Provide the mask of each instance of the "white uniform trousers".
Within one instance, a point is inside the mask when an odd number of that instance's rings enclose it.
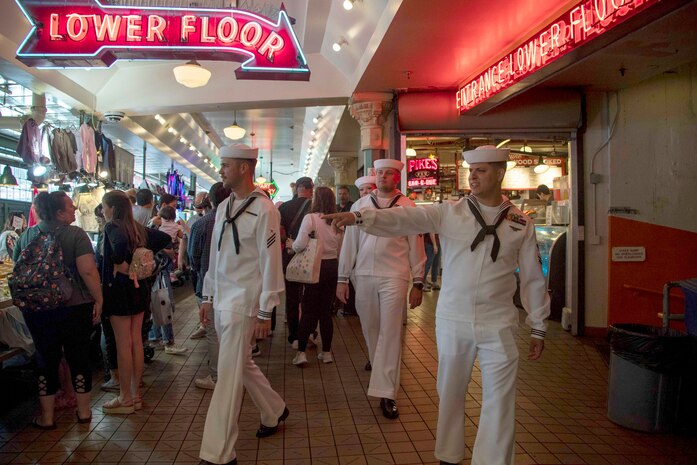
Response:
[[[408,281],[399,279],[368,276],[355,276],[356,299],[356,309],[359,316],[372,368],[368,392],[370,396],[395,400],[399,390],[402,347],[403,317],[408,286]]]
[[[518,361],[518,351],[515,340],[515,328],[461,322],[436,318],[436,332],[439,361],[437,387],[440,398],[436,438],[435,457],[440,460],[457,464],[465,458],[465,398],[475,360],[478,357],[482,378],[482,402],[479,423],[471,461],[472,465],[512,465],[514,460],[516,385]]]
[[[235,446],[239,433],[238,423],[245,387],[261,414],[261,423],[267,426],[274,426],[278,424],[278,420],[285,408],[285,402],[271,387],[269,382],[252,359],[250,342],[253,336],[256,318],[228,311],[220,311],[215,309],[215,324],[219,339],[220,349],[218,363],[218,378],[207,414],[204,429],[200,453],[202,459],[215,464],[223,464],[229,462],[236,457]]]

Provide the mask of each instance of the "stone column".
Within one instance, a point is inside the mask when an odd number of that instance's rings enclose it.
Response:
[[[359,122],[361,129],[361,149],[363,153],[364,161],[364,174],[368,174],[373,165],[373,161],[377,159],[385,158],[386,152],[386,146],[383,133],[383,126],[387,117],[393,109],[393,95],[390,93],[367,92],[369,93],[355,93],[352,97],[350,103],[350,115]]]
[[[332,156],[331,153],[327,160],[328,164],[334,171],[334,175],[335,187],[342,185],[347,185],[353,182],[350,178],[348,171],[348,168],[350,160],[348,158],[340,156]]]

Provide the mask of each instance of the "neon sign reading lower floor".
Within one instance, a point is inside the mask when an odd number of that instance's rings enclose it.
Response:
[[[55,67],[100,67],[109,66],[119,59],[141,60],[195,58],[200,59],[242,61],[242,66],[237,73],[237,78],[308,80],[310,75],[306,60],[285,11],[281,9],[277,22],[248,11],[236,9],[140,7],[130,6],[104,5],[98,0],[73,0],[69,2],[48,2],[44,0],[14,0],[32,25],[31,30],[17,52],[17,59],[30,66]]]
[[[660,0],[583,0],[572,7],[554,21],[548,24],[519,46],[502,57],[493,65],[460,86],[455,96],[456,107],[462,114],[538,70],[563,56],[572,50],[599,36]]]

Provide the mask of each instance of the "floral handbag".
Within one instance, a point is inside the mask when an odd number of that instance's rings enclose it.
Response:
[[[310,236],[307,247],[299,253],[296,253],[290,261],[286,270],[286,279],[290,281],[308,284],[315,284],[319,282],[321,263],[322,247],[316,236],[316,229],[314,221],[314,216],[311,216],[313,230]]]

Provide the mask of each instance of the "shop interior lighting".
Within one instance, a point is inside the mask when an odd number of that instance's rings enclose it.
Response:
[[[262,175],[261,175],[256,178],[256,183],[260,184],[268,182],[267,181],[267,179]]]
[[[91,179],[87,185],[90,187],[95,187],[99,186],[99,181],[98,181],[95,179],[92,180]]]
[[[509,141],[510,143],[510,139],[506,139],[500,142],[500,143],[496,145],[496,148],[500,148],[507,144]]]
[[[319,114],[312,119],[314,120],[312,120],[314,124],[318,124],[321,119],[321,114]]]
[[[32,174],[37,177],[42,176],[47,173],[47,168],[46,166],[41,164],[36,164],[32,169]]]
[[[41,183],[35,186],[37,190],[41,192],[45,192],[48,191],[48,185],[45,183]]]
[[[234,120],[232,126],[225,127],[223,131],[226,137],[233,140],[238,140],[243,138],[246,134],[246,130],[238,125],[236,119],[236,109],[234,112]]]
[[[183,137],[180,137],[179,142],[185,145],[188,144],[188,140]]]
[[[406,156],[409,157],[413,157],[417,155],[417,153],[415,149],[410,147],[406,149]]]
[[[340,52],[343,47],[348,44],[346,40],[342,38],[338,41],[333,43],[332,48],[334,52]]]
[[[106,179],[108,177],[109,173],[107,170],[102,170],[99,174],[99,175],[102,179]]]
[[[313,129],[313,130],[310,131],[310,135],[313,136],[315,136],[317,132],[317,131]]]
[[[549,169],[549,165],[546,165],[542,156],[540,155],[539,160],[538,158],[538,163],[534,168],[534,172],[538,174],[546,173]]]
[[[507,162],[507,170],[510,170],[516,167],[517,165],[517,164],[515,161],[511,160],[508,161]]]
[[[174,135],[178,135],[178,133],[174,128],[170,126],[168,129],[168,131],[169,133]]]
[[[531,147],[525,143],[524,144],[524,145],[520,147],[519,151],[522,152],[528,153],[532,153],[533,152],[532,147]]]
[[[161,125],[165,125],[165,120],[161,115],[157,114],[154,117]]]
[[[196,60],[192,60],[183,65],[178,66],[173,69],[174,76],[177,82],[189,88],[196,88],[204,86],[207,84],[211,76],[211,72],[199,64]]]
[[[5,187],[13,186],[17,186],[18,184],[16,177],[13,174],[9,165],[6,165],[3,171],[2,175],[0,175],[0,186],[7,186]]]
[[[354,1],[356,0],[344,0],[343,4],[343,8],[348,11],[350,11],[354,6]]]
[[[462,167],[465,168],[469,168],[469,166],[470,166],[466,160],[463,160],[462,163]]]

